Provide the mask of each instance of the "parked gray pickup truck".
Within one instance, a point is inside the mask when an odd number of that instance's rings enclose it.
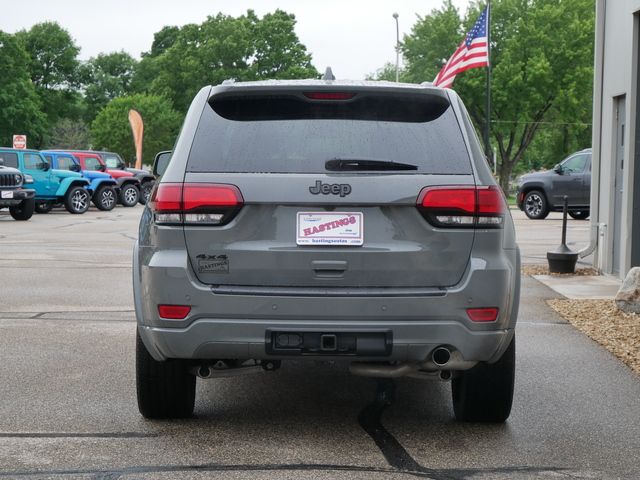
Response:
[[[572,154],[549,171],[526,174],[520,177],[517,196],[517,206],[531,219],[543,219],[547,217],[550,211],[561,211],[563,207],[563,201],[565,194],[568,198],[568,214],[575,219],[587,219],[590,213],[591,166],[592,150],[589,148]]]

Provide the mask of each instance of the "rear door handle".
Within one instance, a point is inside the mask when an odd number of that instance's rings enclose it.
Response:
[[[344,261],[318,260],[311,262],[312,268],[317,277],[330,278],[338,278],[343,276],[345,272],[348,268],[348,262]]]

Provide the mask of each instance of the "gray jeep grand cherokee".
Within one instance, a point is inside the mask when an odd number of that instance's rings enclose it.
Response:
[[[493,179],[464,105],[453,91],[427,86],[388,83],[309,80],[233,83],[203,88],[193,100],[168,165],[142,215],[133,262],[133,280],[137,322],[137,388],[139,410],[147,418],[186,417],[193,414],[196,377],[210,378],[278,368],[283,360],[319,360],[347,361],[352,374],[391,378],[406,376],[451,380],[454,411],[459,420],[501,422],[509,416],[512,401],[515,363],[515,328],[519,299],[520,269],[514,227],[502,194]]]

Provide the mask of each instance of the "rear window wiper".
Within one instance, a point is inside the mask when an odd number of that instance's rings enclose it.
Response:
[[[353,171],[357,170],[378,171],[399,171],[416,170],[419,168],[415,165],[384,160],[352,159],[334,158],[325,162],[325,169],[331,171]]]

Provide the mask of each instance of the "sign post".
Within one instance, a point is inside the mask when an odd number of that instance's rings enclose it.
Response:
[[[26,149],[27,147],[27,139],[26,135],[22,135],[16,134],[18,135],[13,135],[13,148],[16,149]]]

